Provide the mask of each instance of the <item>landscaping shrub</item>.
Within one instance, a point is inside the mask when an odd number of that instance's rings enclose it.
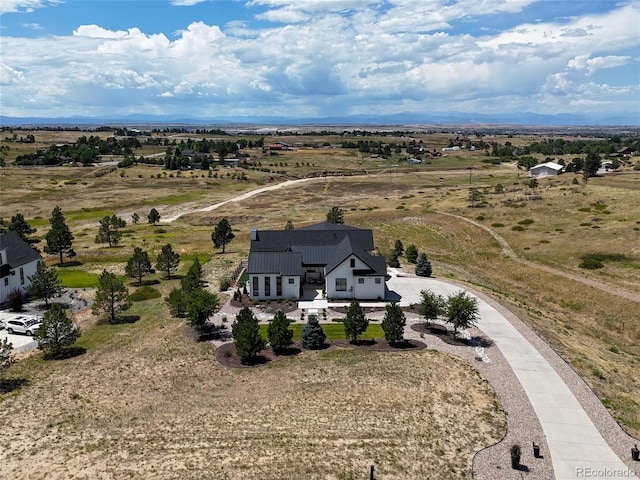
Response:
[[[143,287],[139,288],[133,293],[129,297],[129,301],[136,302],[159,298],[161,297],[161,293],[156,289],[152,287],[148,286]]]
[[[24,295],[20,290],[16,288],[9,293],[6,298],[6,303],[9,308],[12,312],[21,312],[24,304]]]

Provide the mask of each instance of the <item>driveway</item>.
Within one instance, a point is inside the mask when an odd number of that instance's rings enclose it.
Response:
[[[6,338],[13,346],[14,352],[21,352],[30,350],[36,348],[37,344],[32,337],[25,335],[7,333],[6,329],[2,329],[0,332],[0,341],[2,341]],[[29,317],[33,315],[23,313],[19,314],[0,311],[0,320],[5,321],[22,316]]]
[[[480,318],[477,327],[488,336],[502,353],[521,385],[544,431],[556,479],[563,480],[585,478],[589,476],[596,478],[637,478],[629,465],[625,464],[609,445],[591,419],[602,414],[602,405],[599,410],[589,407],[589,414],[557,371],[532,343],[499,310],[477,295],[468,293],[478,299]],[[461,287],[438,279],[410,276],[395,276],[392,271],[392,277],[386,282],[391,298],[399,297],[402,306],[420,302],[420,292],[427,289],[444,296],[462,289]],[[629,436],[622,441],[628,444],[628,453],[633,445]],[[527,337],[535,335],[529,331]]]

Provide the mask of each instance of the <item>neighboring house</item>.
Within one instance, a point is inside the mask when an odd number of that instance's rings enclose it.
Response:
[[[531,176],[536,176],[540,177],[547,176],[554,176],[558,175],[563,172],[564,166],[561,165],[554,162],[547,162],[535,166],[530,168],[529,172]]]
[[[25,293],[27,287],[31,284],[28,277],[35,275],[37,263],[42,259],[40,254],[32,248],[17,235],[13,232],[8,232],[0,235],[0,304],[4,304],[9,293],[16,288]]]
[[[255,299],[300,299],[304,286],[325,287],[327,297],[334,299],[385,299],[385,286],[386,264],[384,258],[370,254],[374,248],[372,231],[339,224],[321,223],[293,230],[267,231],[252,230],[248,267],[250,298]]]

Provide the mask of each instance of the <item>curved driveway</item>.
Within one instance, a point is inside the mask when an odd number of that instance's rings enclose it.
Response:
[[[560,480],[586,478],[635,478],[632,471],[614,452],[604,439],[576,397],[559,375],[542,355],[500,312],[483,300],[470,293],[478,299],[480,318],[477,327],[490,337],[508,362],[527,395],[545,433],[556,479]],[[403,277],[393,276],[387,283],[390,292],[401,297],[401,306],[420,302],[420,291],[427,289],[444,296],[459,290],[461,287],[431,278]]]

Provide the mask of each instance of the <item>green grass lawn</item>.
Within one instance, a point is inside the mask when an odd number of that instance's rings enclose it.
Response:
[[[321,324],[322,327],[328,340],[337,340],[346,339],[344,329],[344,325],[336,323],[334,324]],[[384,333],[380,324],[370,324],[364,334],[360,335],[358,339],[377,339],[384,338]],[[300,333],[305,324],[291,324],[290,329],[294,331],[293,340],[297,342],[300,338]],[[267,339],[267,329],[268,325],[260,325],[260,332],[263,338]]]
[[[57,272],[58,274],[58,278],[61,282],[63,287],[72,288],[92,288],[98,286],[98,275],[93,273],[89,273],[83,270],[68,268],[59,268]]]

